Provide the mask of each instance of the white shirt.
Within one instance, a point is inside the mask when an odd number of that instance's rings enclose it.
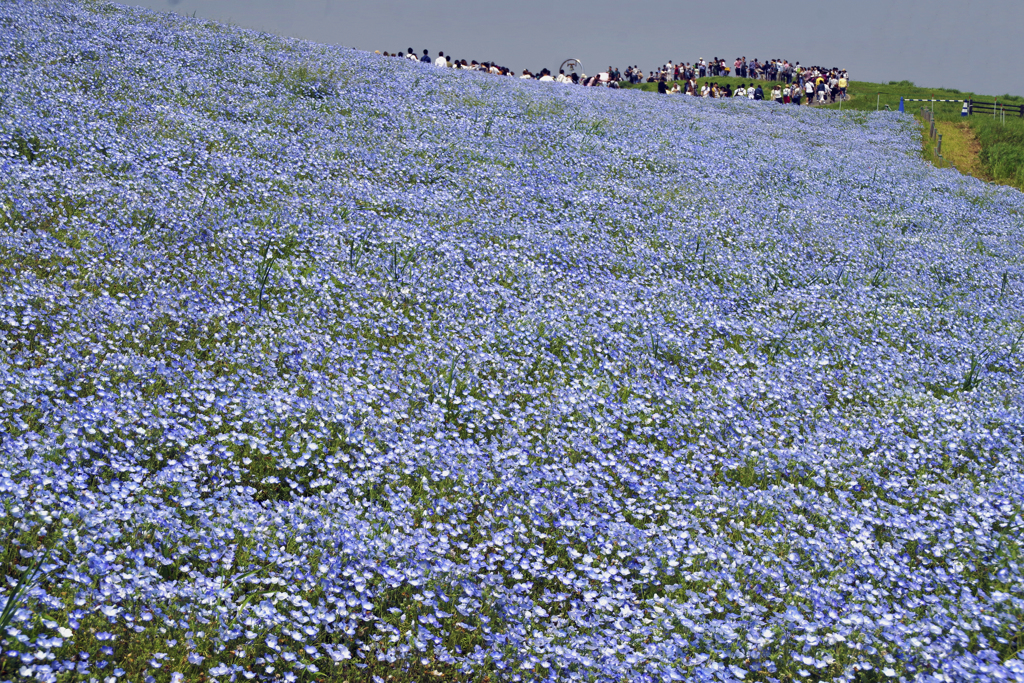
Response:
[[[411,61],[415,61],[417,62],[419,61],[419,57],[414,54],[416,53],[407,53],[406,57]]]
[[[546,74],[540,78],[539,81],[544,82],[552,82],[555,80],[549,75]]]
[[[447,61],[445,57],[440,56],[434,60],[434,67],[447,67]]]

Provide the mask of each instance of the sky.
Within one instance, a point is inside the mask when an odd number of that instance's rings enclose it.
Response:
[[[433,58],[440,49],[452,58],[496,62],[517,72],[547,68],[556,71],[564,59],[579,58],[587,73],[635,65],[647,71],[670,60],[689,62],[719,56],[731,63],[737,56],[762,59],[776,58],[850,70],[851,79],[878,82],[909,80],[922,87],[953,88],[988,95],[1024,95],[1024,52],[1020,39],[1024,18],[1023,0],[773,0],[732,0],[725,3],[687,0],[655,0],[568,2],[518,0],[514,3],[470,3],[447,0],[378,0],[360,2],[331,0],[121,0],[156,10],[192,15],[277,34],[370,51],[428,50]]]

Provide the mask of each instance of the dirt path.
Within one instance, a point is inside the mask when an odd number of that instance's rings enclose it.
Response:
[[[938,132],[943,135],[942,148],[942,155],[945,161],[949,162],[962,173],[986,180],[992,180],[985,173],[980,160],[981,145],[974,132],[966,122],[954,122],[938,121],[936,125]]]

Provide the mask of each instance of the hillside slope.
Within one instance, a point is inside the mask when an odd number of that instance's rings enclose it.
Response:
[[[0,558],[7,623],[0,678],[49,680],[117,676],[133,680],[523,680],[931,680],[1024,679],[1020,515],[1024,506],[1023,195],[921,162],[917,128],[894,114],[843,113],[498,80],[97,2],[0,2]]]

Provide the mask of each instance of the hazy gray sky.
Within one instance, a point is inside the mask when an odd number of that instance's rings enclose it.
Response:
[[[1024,0],[858,0],[840,3],[829,0],[732,0],[727,2],[650,0],[627,2],[552,2],[548,0],[468,3],[451,0],[376,0],[368,3],[339,0],[148,0],[129,4],[213,19],[259,30],[371,51],[424,50],[469,60],[494,61],[518,71],[545,67],[555,70],[566,57],[581,59],[588,73],[635,64],[646,71],[669,60],[691,62],[700,58],[777,58],[849,69],[852,79],[885,82],[906,79],[925,87],[950,87],[989,95],[1024,94]]]

